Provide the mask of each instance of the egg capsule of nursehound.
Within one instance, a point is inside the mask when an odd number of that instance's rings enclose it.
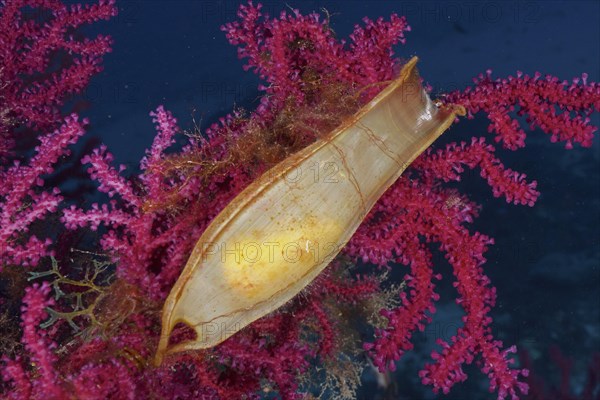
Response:
[[[154,363],[160,365],[165,354],[188,350],[208,348],[217,345],[257,319],[277,309],[297,294],[313,280],[343,248],[377,200],[414,160],[451,125],[457,114],[465,114],[461,107],[437,107],[423,90],[416,66],[416,56],[403,67],[400,76],[350,118],[330,133],[279,163],[235,197],[210,224],[199,239],[186,265],[168,297],[163,308],[161,336]],[[196,338],[169,347],[170,334],[177,323],[185,323],[196,332]]]

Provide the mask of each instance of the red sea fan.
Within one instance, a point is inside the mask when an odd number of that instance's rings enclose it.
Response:
[[[28,235],[29,226],[57,209],[62,199],[57,188],[45,190],[43,176],[53,172],[54,165],[60,157],[69,154],[68,145],[75,143],[83,133],[83,125],[75,115],[64,118],[60,108],[71,95],[81,93],[93,75],[101,70],[100,63],[103,55],[110,51],[110,37],[99,36],[94,39],[75,39],[74,34],[76,29],[85,24],[115,16],[116,10],[112,1],[102,1],[95,5],[67,7],[59,1],[4,0],[0,4],[0,161],[0,243],[0,271],[5,264],[25,265],[36,265],[40,257],[50,254],[47,249],[51,240]],[[54,133],[39,136],[40,145],[34,149],[35,154],[29,161],[11,160],[17,156],[12,154],[15,141],[25,128]],[[57,57],[63,58],[57,65]]]
[[[29,236],[28,231],[31,224],[39,220],[43,220],[48,213],[57,211],[62,200],[59,189],[44,190],[44,181],[41,177],[52,172],[55,165],[59,158],[70,153],[67,146],[75,143],[84,133],[84,126],[88,121],[79,121],[75,114],[65,119],[65,124],[53,133],[39,137],[41,143],[36,147],[34,156],[25,164],[15,161],[13,165],[0,170],[0,238],[0,272],[3,265],[18,265],[27,266],[36,265],[41,257],[51,254],[47,249],[51,243],[50,239],[42,240],[33,235]]]
[[[59,1],[51,0],[3,0],[0,5],[0,67],[0,99],[6,120],[39,130],[55,129],[62,119],[60,108],[68,97],[82,92],[92,76],[101,70],[102,57],[111,50],[111,38],[100,35],[93,39],[76,39],[75,31],[83,25],[111,18],[117,11],[113,1],[103,0],[96,4],[84,6],[78,5],[68,6]]]

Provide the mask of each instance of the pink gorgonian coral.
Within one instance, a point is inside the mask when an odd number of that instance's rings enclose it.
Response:
[[[25,265],[36,265],[40,258],[52,253],[48,249],[52,240],[29,234],[28,230],[35,221],[43,220],[48,213],[56,211],[62,199],[57,188],[45,188],[43,177],[53,172],[58,159],[70,153],[67,146],[76,142],[83,133],[83,125],[75,115],[66,116],[60,111],[63,104],[73,95],[81,93],[93,75],[101,70],[100,63],[103,55],[110,51],[110,38],[100,35],[93,39],[78,39],[73,35],[80,26],[103,19],[107,19],[117,14],[113,1],[104,1],[88,6],[67,6],[58,1],[3,0],[0,4],[0,163],[0,264],[0,269],[6,264]],[[40,133],[38,139],[40,143],[34,150],[35,154],[30,160],[21,160],[20,155],[14,153],[15,142],[27,129],[32,129]]]

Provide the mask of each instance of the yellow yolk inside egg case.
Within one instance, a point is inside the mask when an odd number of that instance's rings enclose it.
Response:
[[[294,226],[288,227],[280,231],[271,232],[267,237],[259,232],[250,232],[256,240],[248,238],[240,241],[224,243],[216,249],[220,258],[224,284],[234,290],[238,295],[255,300],[265,300],[289,286],[289,282],[299,280],[313,268],[325,260],[329,260],[338,253],[339,244],[334,241],[339,235],[339,226],[332,221],[317,223],[315,219],[307,219]]]

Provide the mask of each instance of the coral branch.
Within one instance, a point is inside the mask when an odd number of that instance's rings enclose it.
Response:
[[[82,134],[86,120],[79,122],[76,115],[64,117],[60,109],[69,97],[82,92],[92,76],[101,69],[100,64],[103,55],[110,51],[110,38],[100,36],[93,39],[75,39],[74,31],[83,25],[109,18],[117,13],[113,1],[102,0],[96,5],[67,7],[59,1],[4,0],[0,2],[0,160],[0,249],[0,271],[5,264],[36,265],[41,257],[52,253],[48,248],[51,241],[27,234],[31,225],[57,210],[62,199],[57,188],[52,189],[44,188],[44,175],[49,175],[60,158],[69,154],[68,145],[75,143]],[[34,150],[34,156],[29,162],[20,160],[14,149],[17,136],[23,134],[25,127],[52,133],[37,137],[40,143]]]
[[[53,133],[45,136],[40,137],[40,144],[35,149],[35,154],[27,166],[17,162],[6,170],[0,170],[0,229],[0,266],[10,264],[29,266],[36,265],[41,257],[52,254],[47,248],[50,243],[49,238],[44,241],[33,235],[26,239],[30,225],[38,220],[42,220],[47,214],[56,211],[62,199],[57,188],[47,191],[41,189],[44,185],[43,176],[52,172],[54,165],[60,157],[69,154],[67,146],[76,142],[83,135],[86,119],[80,122],[75,114],[66,119],[64,125]]]
[[[551,136],[551,142],[565,142],[565,148],[569,149],[573,147],[573,143],[579,143],[584,147],[591,147],[593,135],[597,128],[591,125],[589,115],[600,110],[600,85],[595,82],[587,82],[587,73],[580,78],[573,79],[571,84],[547,74],[542,80],[539,71],[533,77],[517,72],[516,77],[510,76],[505,79],[492,79],[490,70],[474,79],[475,86],[451,93],[446,98],[446,102],[464,105],[470,118],[480,111],[486,113],[490,122],[488,132],[496,134],[495,141],[503,143],[504,147],[513,150],[525,146],[526,133],[512,114],[519,116],[525,116],[531,130],[538,128]]]

